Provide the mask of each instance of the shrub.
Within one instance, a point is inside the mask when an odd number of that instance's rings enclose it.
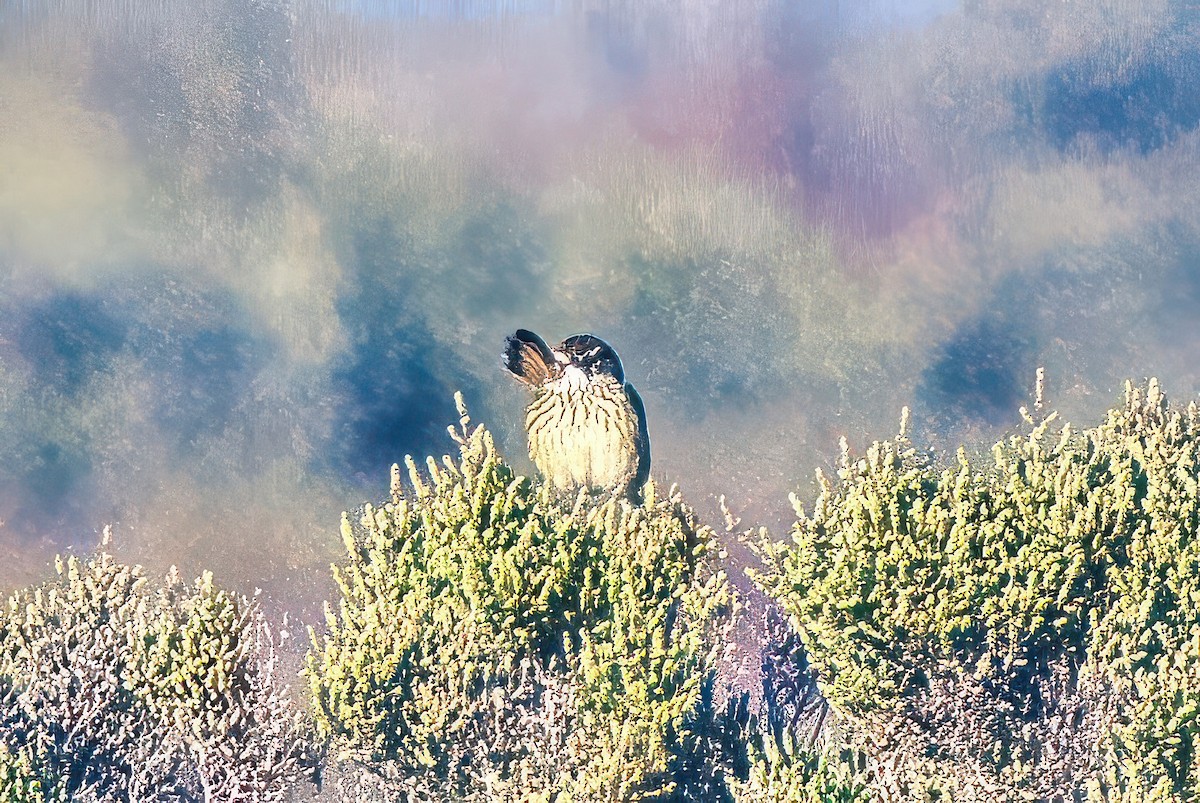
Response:
[[[730,781],[738,802],[750,803],[868,803],[870,799],[862,779],[842,757],[836,756],[831,759],[808,750],[798,750],[793,753],[780,751],[771,742],[763,744],[755,743],[751,745],[751,762],[747,780]]]
[[[675,800],[849,803],[870,800],[1191,800],[1200,789],[1196,744],[1200,692],[1200,407],[1171,407],[1153,380],[1092,429],[1077,433],[1049,416],[997,445],[983,466],[961,451],[948,467],[915,449],[904,431],[855,459],[844,444],[836,483],[818,474],[820,494],[810,515],[798,504],[791,544],[758,541],[765,568],[752,576],[788,615],[764,620],[760,705],[731,687],[724,660],[738,604],[719,566],[716,535],[698,522],[674,489],[664,497],[648,485],[643,506],[604,496],[564,499],[504,465],[486,429],[471,426],[460,399],[459,457],[393,471],[391,500],[341,524],[348,558],[333,570],[341,597],[326,609],[327,633],[312,632],[305,672],[319,733],[328,740],[328,796],[348,800],[576,801]],[[208,572],[189,586],[173,575],[159,588],[102,549],[94,558],[58,561],[58,580],[12,595],[0,617],[0,800],[281,800],[312,754],[310,734],[278,683],[274,638],[254,603],[216,588]]]
[[[991,465],[975,466],[961,449],[953,466],[943,466],[916,451],[905,434],[873,445],[857,460],[843,447],[837,485],[818,473],[819,495],[811,516],[798,504],[791,545],[762,541],[758,548],[767,568],[754,579],[785,608],[802,636],[842,734],[842,744],[861,750],[874,794],[909,799],[1035,798],[1159,800],[1188,799],[1200,788],[1195,744],[1200,703],[1200,496],[1200,409],[1170,407],[1153,379],[1144,390],[1127,385],[1126,400],[1097,428],[1075,434],[1068,425],[1052,432],[1053,415],[1037,423],[1025,413],[1030,430],[995,445]]]
[[[370,768],[378,778],[359,797],[387,794],[413,800],[640,800],[705,793],[711,801],[724,797],[721,756],[709,756],[715,656],[730,615],[731,595],[723,573],[714,565],[714,534],[697,523],[674,491],[663,498],[649,485],[643,507],[614,498],[559,500],[551,489],[516,475],[497,455],[491,436],[481,427],[471,427],[460,397],[459,460],[428,461],[425,477],[409,459],[409,487],[393,471],[392,500],[379,508],[367,506],[357,527],[345,516],[342,529],[349,558],[334,570],[342,598],[326,610],[328,633],[314,638],[307,669],[320,729],[331,738],[344,777],[342,796],[353,797],[364,785],[356,766]]]
[[[172,576],[164,586],[150,591],[139,567],[118,564],[104,549],[96,557],[57,562],[58,580],[11,595],[0,617],[0,776],[7,800],[279,800],[299,773],[308,744],[301,716],[289,705],[277,678],[273,640],[261,614],[251,601],[216,589],[208,572],[189,587]]]
[[[42,785],[32,765],[31,751],[27,745],[12,751],[5,745],[0,744],[0,799],[12,803],[34,803],[44,800]]]
[[[733,799],[739,803],[866,803],[868,799],[862,777],[852,769],[853,754],[821,750],[829,740],[825,725],[830,711],[827,702],[821,697],[798,634],[774,605],[768,603],[759,622],[759,669],[760,695],[747,688],[736,700],[740,705],[722,720],[741,724],[727,752],[741,757],[736,774],[728,780]]]

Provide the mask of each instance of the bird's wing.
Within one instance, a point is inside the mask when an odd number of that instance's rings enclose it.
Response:
[[[638,462],[637,472],[630,490],[631,494],[635,494],[640,497],[641,489],[649,478],[651,457],[647,420],[644,405],[640,395],[631,383],[625,383],[624,390],[638,422],[637,444]]]

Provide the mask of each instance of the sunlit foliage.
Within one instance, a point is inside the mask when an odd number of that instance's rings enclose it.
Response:
[[[0,799],[14,803],[31,803],[44,800],[42,784],[32,766],[31,751],[27,745],[14,751],[0,744]]]
[[[648,486],[644,507],[618,499],[561,501],[549,489],[515,474],[499,459],[488,431],[471,426],[463,413],[460,460],[428,461],[424,476],[410,460],[407,488],[395,474],[391,501],[380,508],[367,507],[357,528],[348,518],[342,524],[349,560],[334,569],[342,597],[326,611],[328,633],[315,636],[308,671],[320,728],[334,739],[333,751],[369,764],[415,799],[550,799],[563,792],[574,800],[662,799],[683,784],[719,784],[719,769],[696,759],[706,747],[715,659],[732,601],[724,575],[713,562],[713,534],[697,524],[676,493],[664,497]]]
[[[663,497],[648,485],[644,507],[604,496],[565,499],[506,465],[485,428],[471,425],[460,398],[459,456],[393,471],[391,501],[342,520],[347,557],[333,569],[340,593],[311,639],[305,674],[317,730],[288,704],[278,678],[276,643],[254,603],[218,589],[208,573],[188,586],[173,575],[159,588],[106,553],[58,563],[59,579],[11,596],[0,620],[0,792],[5,800],[277,800],[296,790],[305,764],[323,755],[319,800],[675,800],[857,803],[868,800],[1047,800],[1183,801],[1196,796],[1200,766],[1194,749],[1200,700],[1200,405],[1171,406],[1153,381],[1134,387],[1101,425],[1079,432],[1023,410],[1026,430],[995,445],[989,460],[960,453],[947,465],[915,448],[905,430],[856,458],[844,444],[836,480],[819,475],[820,493],[810,514],[799,503],[791,543],[758,542],[766,568],[753,576],[789,616],[766,618],[761,665],[761,705],[731,683],[726,655],[740,606],[720,566],[716,535],[698,523],[675,490]]]
[[[103,549],[95,558],[58,561],[58,580],[10,596],[0,618],[0,786],[4,800],[279,800],[299,772],[310,743],[301,715],[286,700],[276,667],[275,642],[254,603],[216,588],[209,573],[188,586],[172,576],[163,587],[149,588],[140,568],[119,564]]]
[[[1125,401],[1098,427],[1080,432],[1026,415],[1029,430],[997,444],[987,466],[971,461],[962,450],[949,467],[917,451],[905,434],[872,445],[860,459],[843,446],[837,482],[818,474],[820,495],[811,514],[799,506],[791,544],[761,542],[766,569],[755,578],[786,609],[803,638],[831,706],[843,744],[866,754],[865,772],[875,793],[913,799],[995,799],[994,795],[1141,800],[1182,800],[1196,794],[1200,774],[1194,747],[1200,703],[1199,537],[1200,407],[1170,407],[1154,380],[1146,388],[1128,387]]]
[[[837,758],[830,760],[817,753],[807,751],[791,753],[781,751],[768,741],[764,747],[752,746],[751,762],[747,781],[735,780],[731,783],[738,802],[753,803],[866,803],[871,799],[863,779],[853,771],[850,765]]]

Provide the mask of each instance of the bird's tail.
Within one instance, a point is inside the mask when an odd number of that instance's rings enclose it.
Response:
[[[556,376],[560,369],[551,350],[544,340],[534,333],[524,329],[520,329],[506,339],[504,355],[505,367],[525,384],[536,387]]]

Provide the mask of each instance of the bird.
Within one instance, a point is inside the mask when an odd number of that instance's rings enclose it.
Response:
[[[601,338],[587,333],[572,335],[552,349],[541,337],[522,328],[505,339],[504,367],[532,391],[532,399],[524,412],[531,461],[554,487],[564,492],[577,492],[580,488],[611,493],[639,502],[650,470],[650,444],[643,401],[634,387],[625,380],[623,366],[615,350]]]

